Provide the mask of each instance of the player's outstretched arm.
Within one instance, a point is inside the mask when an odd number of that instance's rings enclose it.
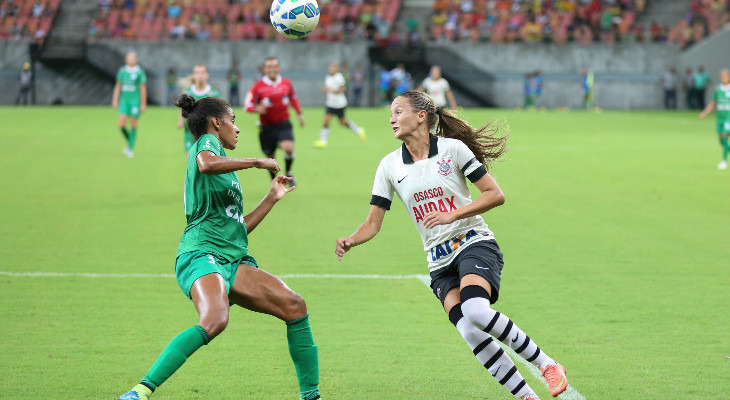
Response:
[[[713,111],[716,105],[716,103],[714,100],[707,104],[707,105],[705,109],[700,113],[699,118],[702,119],[706,118],[706,117],[709,113]]]
[[[492,176],[487,173],[473,184],[481,191],[480,196],[471,203],[465,206],[461,207],[449,212],[434,211],[427,213],[424,217],[424,226],[427,228],[432,228],[438,225],[448,224],[456,220],[466,218],[484,213],[505,203],[505,195]]]
[[[117,81],[114,87],[113,91],[112,100],[112,104],[113,108],[118,108],[119,104],[119,99],[121,87],[121,82]]]
[[[200,172],[204,174],[222,174],[235,171],[252,168],[266,169],[275,172],[281,171],[275,159],[236,158],[219,156],[209,151],[202,151],[197,155],[196,160]]]
[[[346,238],[341,238],[337,239],[335,252],[339,261],[342,259],[343,255],[353,247],[366,242],[374,237],[379,231],[382,225],[386,209],[372,204],[367,217],[364,222],[353,234]]]
[[[254,210],[244,217],[246,224],[247,232],[250,234],[271,210],[276,202],[280,200],[288,193],[295,189],[295,187],[286,188],[293,178],[281,175],[275,177],[272,181],[270,190],[264,198]]]

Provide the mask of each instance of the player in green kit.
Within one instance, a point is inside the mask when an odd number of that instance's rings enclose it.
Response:
[[[140,115],[146,110],[147,104],[146,75],[144,70],[137,63],[137,57],[135,52],[128,52],[125,58],[126,65],[120,68],[117,74],[115,87],[113,93],[112,104],[114,108],[119,108],[119,116],[118,123],[123,135],[127,141],[127,145],[122,152],[127,156],[133,157],[133,151],[137,135],[137,122]],[[126,126],[128,116],[130,119],[130,130]]]
[[[207,67],[203,64],[199,64],[194,67],[192,76],[193,84],[184,93],[193,97],[196,101],[206,97],[221,97],[219,91],[208,84],[209,75]],[[193,136],[189,129],[181,112],[177,126],[179,129],[184,128],[184,147],[187,154],[188,153],[194,142]]]
[[[730,143],[729,139],[730,133],[730,69],[723,69],[720,73],[720,78],[721,84],[717,87],[713,93],[712,100],[700,114],[700,119],[704,119],[713,109],[717,108],[717,133],[723,152],[723,156],[721,161],[718,165],[718,169],[722,170],[727,169],[727,159],[730,152]]]
[[[258,268],[257,262],[249,253],[248,234],[254,230],[275,204],[295,187],[287,188],[292,178],[278,175],[272,181],[269,192],[255,209],[244,216],[241,185],[235,171],[252,168],[266,169],[275,173],[281,170],[274,159],[247,159],[227,157],[224,149],[235,149],[240,131],[235,124],[235,116],[229,103],[219,98],[206,97],[196,101],[192,96],[183,94],[173,103],[180,107],[195,140],[188,157],[188,163],[184,189],[184,204],[187,223],[178,248],[175,268],[177,280],[182,290],[192,301],[199,315],[199,323],[183,331],[171,340],[139,384],[118,400],[148,400],[153,392],[161,385],[197,350],[208,343],[225,329],[228,323],[230,305],[234,304],[253,311],[272,315],[285,322],[290,355],[294,364],[300,388],[300,397],[305,400],[319,399],[319,381],[318,350],[314,343],[305,301],[278,278]]]

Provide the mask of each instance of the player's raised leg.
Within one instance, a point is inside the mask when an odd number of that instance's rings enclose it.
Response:
[[[294,364],[300,388],[300,397],[305,400],[320,399],[319,387],[319,369],[318,348],[314,342],[305,300],[293,291],[280,279],[251,265],[240,264],[229,295],[231,302],[244,308],[254,311],[274,316],[286,322],[287,336],[290,355]]]
[[[446,295],[444,302],[444,308],[452,322],[464,339],[477,359],[500,384],[516,397],[522,399],[533,399],[538,400],[537,396],[518,371],[513,361],[504,352],[491,335],[479,329],[464,317],[458,288],[453,288]]]
[[[332,116],[329,112],[326,112],[323,122],[323,126],[320,132],[320,140],[315,142],[314,145],[317,148],[323,149],[327,147],[328,141],[329,130],[329,126]]]
[[[339,121],[341,125],[348,128],[358,136],[362,142],[366,141],[367,136],[366,135],[365,130],[356,124],[352,121],[343,117],[339,119]]]
[[[549,386],[551,395],[555,396],[564,391],[568,384],[564,368],[540,349],[537,344],[508,317],[491,308],[491,300],[490,296],[491,286],[485,278],[475,274],[467,274],[462,278],[460,295],[461,307],[464,318],[477,328],[489,334],[510,347],[520,356],[540,369]]]
[[[229,314],[228,298],[224,279],[220,274],[212,273],[198,278],[191,287],[190,295],[199,314],[199,324],[183,331],[170,341],[143,379],[132,390],[121,396],[118,400],[147,400],[155,390],[186,362],[189,357],[202,346],[206,345],[227,327]],[[206,257],[202,262],[208,262]]]
[[[283,140],[279,144],[281,148],[285,153],[285,170],[286,176],[294,178],[292,170],[292,166],[295,158],[294,144],[294,140]],[[293,178],[289,185],[291,187],[296,186],[296,182]]]

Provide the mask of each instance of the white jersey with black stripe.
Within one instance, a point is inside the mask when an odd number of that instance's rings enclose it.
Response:
[[[423,222],[425,214],[435,210],[446,212],[468,205],[473,201],[465,180],[474,182],[483,177],[487,172],[483,165],[477,161],[472,151],[462,142],[455,139],[431,136],[428,158],[415,162],[404,145],[383,158],[377,169],[372,194],[371,204],[390,209],[394,193],[398,194],[423,240],[430,272],[448,265],[467,243],[493,239],[494,236],[480,215],[461,219],[445,225],[440,225],[430,229],[425,228]]]

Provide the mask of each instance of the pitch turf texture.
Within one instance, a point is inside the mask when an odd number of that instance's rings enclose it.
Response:
[[[694,113],[634,112],[527,112],[467,109],[462,114],[475,123],[505,117],[511,129],[508,155],[492,171],[506,195],[506,204],[484,215],[505,253],[501,298],[495,307],[517,322],[546,352],[566,366],[571,384],[588,399],[705,399],[730,394],[730,236],[730,172],[715,169],[721,155],[712,120],[699,121]],[[0,108],[1,175],[0,271],[14,273],[173,274],[176,248],[185,223],[182,200],[185,160],[174,108],[152,108],[142,117],[134,160],[124,157],[114,109],[102,107],[20,108]],[[114,399],[142,377],[171,337],[198,322],[195,310],[172,277],[23,276],[0,274],[0,317],[4,323],[0,343],[0,399]],[[428,288],[419,279],[378,279],[292,276],[285,281],[306,298],[321,359],[321,388],[325,399],[512,399],[476,361]],[[353,134],[333,123],[329,149],[316,151],[311,145],[318,137],[323,111],[319,108],[306,109],[307,128],[296,127],[297,156],[294,168],[300,186],[285,198],[250,237],[251,252],[269,272],[279,275],[304,274],[414,275],[427,273],[421,242],[402,205],[396,200],[379,235],[338,262],[333,254],[335,239],[350,234],[366,217],[375,169],[381,157],[400,145],[392,136],[386,108],[348,110],[348,116],[367,129],[368,141],[361,144]],[[288,355],[283,322],[234,307],[227,331],[196,353],[155,395],[152,399],[296,399],[298,391],[293,366]],[[269,187],[268,172],[258,170],[240,171],[247,211],[256,205]],[[239,144],[232,156],[260,157],[253,116],[238,112]],[[523,376],[544,400],[550,397],[546,388],[519,363]]]

